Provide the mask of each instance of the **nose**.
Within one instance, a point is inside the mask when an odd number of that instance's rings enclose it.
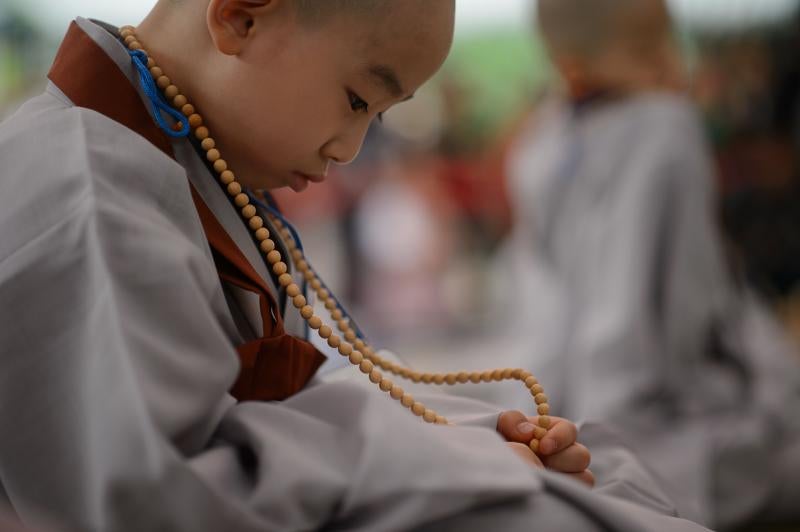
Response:
[[[358,155],[363,145],[368,128],[368,124],[367,127],[352,128],[332,138],[321,147],[321,153],[324,158],[337,164],[344,165],[351,163]]]

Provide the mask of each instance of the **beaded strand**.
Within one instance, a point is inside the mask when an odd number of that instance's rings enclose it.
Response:
[[[538,451],[540,441],[551,424],[548,399],[537,379],[528,371],[521,369],[498,369],[485,371],[444,373],[423,373],[406,368],[380,357],[371,346],[358,336],[333,297],[311,267],[291,233],[279,218],[270,215],[270,221],[280,234],[298,270],[322,303],[341,334],[341,337],[317,315],[290,274],[289,269],[264,222],[216,147],[216,143],[199,113],[150,55],[147,53],[147,68],[168,101],[185,116],[193,134],[200,144],[219,181],[253,234],[273,273],[278,276],[278,282],[310,328],[364,374],[382,391],[428,423],[447,425],[448,420],[417,400],[400,386],[384,375],[381,370],[398,377],[417,383],[444,385],[512,380],[521,381],[532,395],[537,406],[538,420],[530,446],[534,453]],[[120,28],[120,35],[129,50],[144,50],[131,25]],[[183,127],[179,122],[176,129]]]

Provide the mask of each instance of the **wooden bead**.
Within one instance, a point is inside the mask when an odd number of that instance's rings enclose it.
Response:
[[[540,393],[535,396],[534,399],[537,405],[539,405],[547,403],[548,398],[547,397],[544,393]]]
[[[291,285],[293,284],[293,279],[291,275],[287,273],[286,273],[279,275],[278,281],[279,285],[284,288],[286,288]]]
[[[550,412],[549,405],[547,404],[540,404],[542,405],[538,405],[537,410],[538,414],[541,415],[548,415]]]
[[[348,357],[353,351],[353,349],[351,345],[346,343],[341,343],[338,347],[339,354],[343,356]]]
[[[428,373],[423,373],[421,377],[421,379],[423,383],[428,384],[432,382],[432,375]]]
[[[322,287],[321,283],[322,282],[317,279],[313,279],[315,280],[311,281],[310,285],[313,290],[317,291]]]
[[[425,409],[423,415],[423,420],[428,423],[434,423],[436,420],[437,415],[436,414],[433,410],[429,409]]]
[[[546,416],[540,416],[538,419],[538,423],[541,428],[548,429],[551,425],[551,421],[550,417]]]
[[[249,227],[253,230],[256,230],[260,228],[264,225],[263,219],[259,216],[253,216],[253,217],[249,219],[248,223]]]
[[[281,275],[288,272],[288,266],[282,261],[280,261],[272,265],[272,271],[277,275]]]
[[[213,163],[219,159],[220,159],[221,155],[219,151],[215,148],[210,150],[206,151],[206,156],[207,160]]]
[[[347,320],[340,319],[337,323],[337,327],[338,327],[340,331],[345,332],[349,329],[349,324]]]
[[[451,374],[446,375],[445,380],[446,384],[451,385],[451,386],[456,384],[457,382],[457,374],[455,374],[451,373]]]
[[[129,45],[131,43],[136,41],[137,40],[135,36],[131,33],[130,32],[126,35],[128,36],[124,36],[124,41],[126,45]]]
[[[505,369],[502,371],[503,379],[505,379],[507,380],[512,378],[513,370],[509,368]]]
[[[142,49],[142,45],[137,41],[135,41],[130,44],[129,45],[129,49],[134,50],[140,50]]]
[[[526,385],[529,389],[530,388],[538,384],[538,380],[534,377],[530,377],[525,380],[525,387]]]
[[[323,325],[323,326],[319,328],[319,336],[324,339],[326,339],[330,338],[332,334],[332,330],[329,326],[325,325]]]
[[[341,339],[340,337],[336,335],[331,335],[327,340],[328,345],[332,348],[336,349],[337,348],[341,345]]]
[[[330,295],[329,291],[326,289],[321,287],[321,288],[317,290],[317,294],[319,299],[322,300],[327,300]]]
[[[540,384],[534,384],[534,385],[530,387],[530,391],[533,396],[535,396],[541,393],[543,393],[544,389],[543,388]]]
[[[529,446],[531,450],[535,453],[538,453],[539,447],[539,440],[535,439],[534,439],[530,442]]]
[[[337,308],[337,303],[334,298],[330,297],[325,300],[325,308],[329,310],[333,310]]]
[[[249,205],[250,200],[247,194],[241,193],[234,198],[234,204],[239,208],[243,208]],[[253,216],[245,216],[246,220]],[[253,211],[255,211],[255,207],[253,205]],[[255,215],[255,212],[252,213]],[[244,211],[242,214],[244,215]]]
[[[353,346],[354,344],[355,349],[360,350],[358,351],[363,351],[365,347],[365,343],[361,339],[357,339],[358,340],[355,340]]]
[[[345,338],[346,338],[348,342],[354,342],[357,340],[357,336],[355,332],[351,330],[348,330],[345,334]]]
[[[373,371],[369,374],[369,378],[372,383],[376,384],[380,383],[383,377],[382,378],[382,373],[378,370],[377,369],[373,369]]]
[[[313,280],[315,276],[314,272],[309,270],[307,270],[303,272],[303,276],[305,280],[309,282]],[[299,270],[302,271],[304,270]]]
[[[446,418],[440,415],[437,415],[435,421],[436,424],[441,425],[447,425],[448,423]]]
[[[488,382],[487,383],[492,381],[492,371],[490,370],[488,371],[484,371],[481,375],[481,381],[486,382]]]
[[[214,169],[217,173],[221,173],[226,170],[227,170],[228,166],[226,161],[223,159],[218,159],[213,163],[213,167]]]
[[[268,229],[262,227],[255,232],[255,236],[256,238],[259,242],[265,240],[269,238],[270,234]]]
[[[538,440],[540,440],[545,437],[547,433],[547,429],[543,428],[539,426],[534,426],[534,437]]]
[[[181,107],[181,113],[188,117],[195,113],[195,109],[193,105],[188,103],[187,103]]]
[[[272,251],[267,254],[267,259],[271,266],[272,265],[281,261],[281,256],[279,252],[275,250]]]
[[[147,66],[149,70],[151,68],[157,65],[155,61],[152,57],[148,57],[147,60]]]
[[[457,375],[457,381],[460,383],[467,383],[469,380],[469,374],[466,372],[461,371]]]
[[[360,371],[365,374],[370,374],[374,369],[374,363],[369,360],[363,360],[359,366]]]
[[[364,361],[364,357],[362,353],[356,350],[355,350],[350,353],[349,357],[348,357],[350,362],[354,365],[359,365]]]
[[[477,384],[481,381],[481,374],[477,372],[474,372],[469,375],[469,378],[470,382]]]
[[[342,320],[343,316],[343,314],[341,310],[340,309],[336,309],[331,313],[331,317],[332,319],[337,321]],[[299,269],[299,264],[298,267]]]
[[[178,87],[173,84],[169,86],[164,89],[164,96],[169,100],[171,100],[180,93]]]
[[[391,397],[396,400],[400,400],[403,396],[404,392],[403,388],[397,385],[393,385],[390,391],[389,392]]]
[[[514,369],[512,372],[512,378],[519,380],[520,379],[522,374],[522,370],[520,369]]]
[[[293,249],[292,254],[292,256],[295,261],[299,261],[303,259],[303,253],[298,249]]]
[[[420,402],[416,402],[412,405],[411,409],[412,413],[417,416],[423,416],[426,409],[424,405]]]
[[[275,251],[275,242],[270,239],[266,239],[260,243],[260,248],[262,252],[267,254],[268,256],[271,252]]]
[[[304,271],[309,268],[308,262],[301,258],[302,259],[298,260],[298,265],[297,263],[298,269],[299,269]],[[286,237],[284,238],[290,238],[291,236],[290,234],[289,237],[284,236]]]
[[[437,385],[441,385],[444,384],[445,380],[445,376],[441,374],[437,374],[433,376],[433,383]]]
[[[172,126],[173,131],[180,132],[183,128],[183,122],[179,121]]]
[[[132,29],[128,29],[128,26],[124,28],[120,29],[120,36],[124,39],[128,39],[126,38],[130,36],[135,34],[134,33]]]
[[[493,371],[492,372],[492,380],[496,381],[500,381],[502,380],[502,376],[503,370],[501,369],[497,369]]]
[[[393,388],[394,384],[390,379],[385,378],[380,381],[379,387],[381,391],[388,392]]]
[[[160,78],[163,74],[163,72],[161,68],[157,66],[155,66],[149,69],[152,77],[156,79]]]
[[[301,309],[307,305],[307,301],[305,297],[301,294],[302,295],[298,295],[293,298],[293,304],[297,309]]]
[[[413,370],[410,376],[411,380],[415,383],[419,383],[422,379],[422,375],[421,373]]]
[[[400,400],[402,405],[408,408],[412,407],[415,403],[416,402],[412,395],[407,393],[404,393]]]
[[[313,315],[313,307],[309,305],[306,305],[300,309],[301,316],[305,319],[310,319]],[[295,287],[298,285],[291,285],[288,287],[295,286]],[[291,296],[289,297],[295,297],[293,296],[289,295]]]
[[[189,123],[192,128],[196,128],[202,125],[203,121],[202,116],[196,113],[192,113],[194,114],[190,114],[188,119]]]
[[[214,139],[210,137],[206,137],[208,138],[203,139],[201,143],[201,146],[204,151],[208,151],[209,150],[215,148],[216,144]]]
[[[195,137],[199,140],[203,140],[209,136],[209,130],[205,126],[201,126],[195,130]],[[175,107],[181,107],[178,103],[179,98],[186,98],[180,95],[175,98],[174,103]]]
[[[322,319],[317,316],[313,316],[307,320],[310,328],[317,330],[321,328],[322,324]]]
[[[163,90],[171,84],[171,82],[170,78],[164,75],[161,76],[160,76],[156,79],[156,83],[159,88]]]
[[[292,298],[296,296],[296,295],[300,295],[302,292],[300,288],[296,283],[293,282],[286,286],[286,290],[287,296]]]

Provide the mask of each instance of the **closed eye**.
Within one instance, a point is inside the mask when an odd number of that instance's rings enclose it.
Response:
[[[369,104],[355,93],[351,91],[348,91],[348,97],[351,109],[355,112],[360,112],[369,113]],[[383,113],[378,113],[377,117],[380,122],[384,121],[383,120]]]

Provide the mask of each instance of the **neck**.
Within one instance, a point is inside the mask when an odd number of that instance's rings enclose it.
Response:
[[[204,21],[191,19],[192,15],[176,6],[159,3],[136,29],[136,33],[147,52],[152,55],[170,78],[193,101],[202,101],[203,95],[200,89],[203,85],[203,69],[193,70],[190,65],[201,63],[208,54],[209,43],[193,28],[203,27]]]

